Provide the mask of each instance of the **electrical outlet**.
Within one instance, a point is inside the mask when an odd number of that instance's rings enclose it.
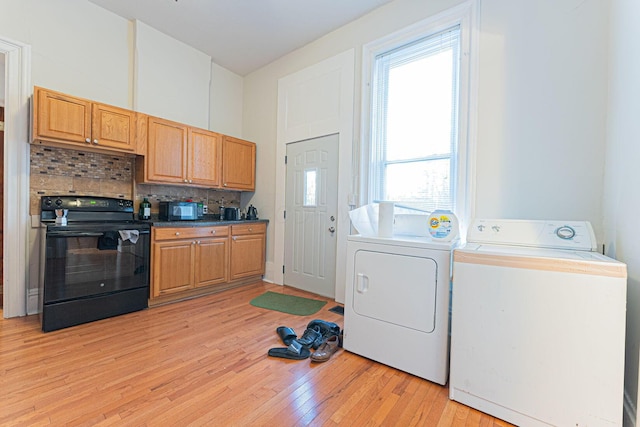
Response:
[[[207,205],[203,205],[203,214],[208,214],[208,207]]]

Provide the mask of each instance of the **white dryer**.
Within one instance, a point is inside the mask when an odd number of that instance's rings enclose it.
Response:
[[[392,238],[366,237],[355,235],[347,238],[347,278],[345,302],[344,337],[343,347],[347,350],[436,383],[445,384],[448,376],[448,348],[451,254],[455,243],[436,242],[428,237],[397,236]]]
[[[469,229],[466,247],[454,250],[452,300],[450,398],[517,425],[528,426],[622,426],[626,295],[626,265],[595,252],[595,238],[589,222],[558,221],[475,220]]]

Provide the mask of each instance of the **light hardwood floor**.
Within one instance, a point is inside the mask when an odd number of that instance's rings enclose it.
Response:
[[[343,317],[327,310],[336,305],[332,300],[315,315],[303,317],[252,307],[248,301],[268,290],[319,299],[327,299],[290,288],[260,282],[242,288],[48,333],[41,333],[37,316],[0,320],[0,425],[145,426],[273,426],[334,425],[357,426],[504,426],[508,424],[448,399],[448,389],[340,349],[327,363],[314,364],[308,360],[296,361],[267,357],[267,349],[283,346],[275,332],[276,326],[287,325],[301,335],[310,319],[323,319],[343,325]]]

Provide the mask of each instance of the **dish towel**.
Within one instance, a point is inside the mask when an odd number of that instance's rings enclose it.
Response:
[[[139,231],[137,230],[119,230],[119,235],[123,242],[127,240],[129,240],[134,244],[136,243],[139,237]]]

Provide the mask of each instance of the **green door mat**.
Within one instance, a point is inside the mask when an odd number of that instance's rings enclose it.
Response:
[[[250,301],[250,304],[257,307],[268,309],[301,316],[310,315],[315,313],[321,309],[328,302],[324,301],[282,294],[269,291]]]

